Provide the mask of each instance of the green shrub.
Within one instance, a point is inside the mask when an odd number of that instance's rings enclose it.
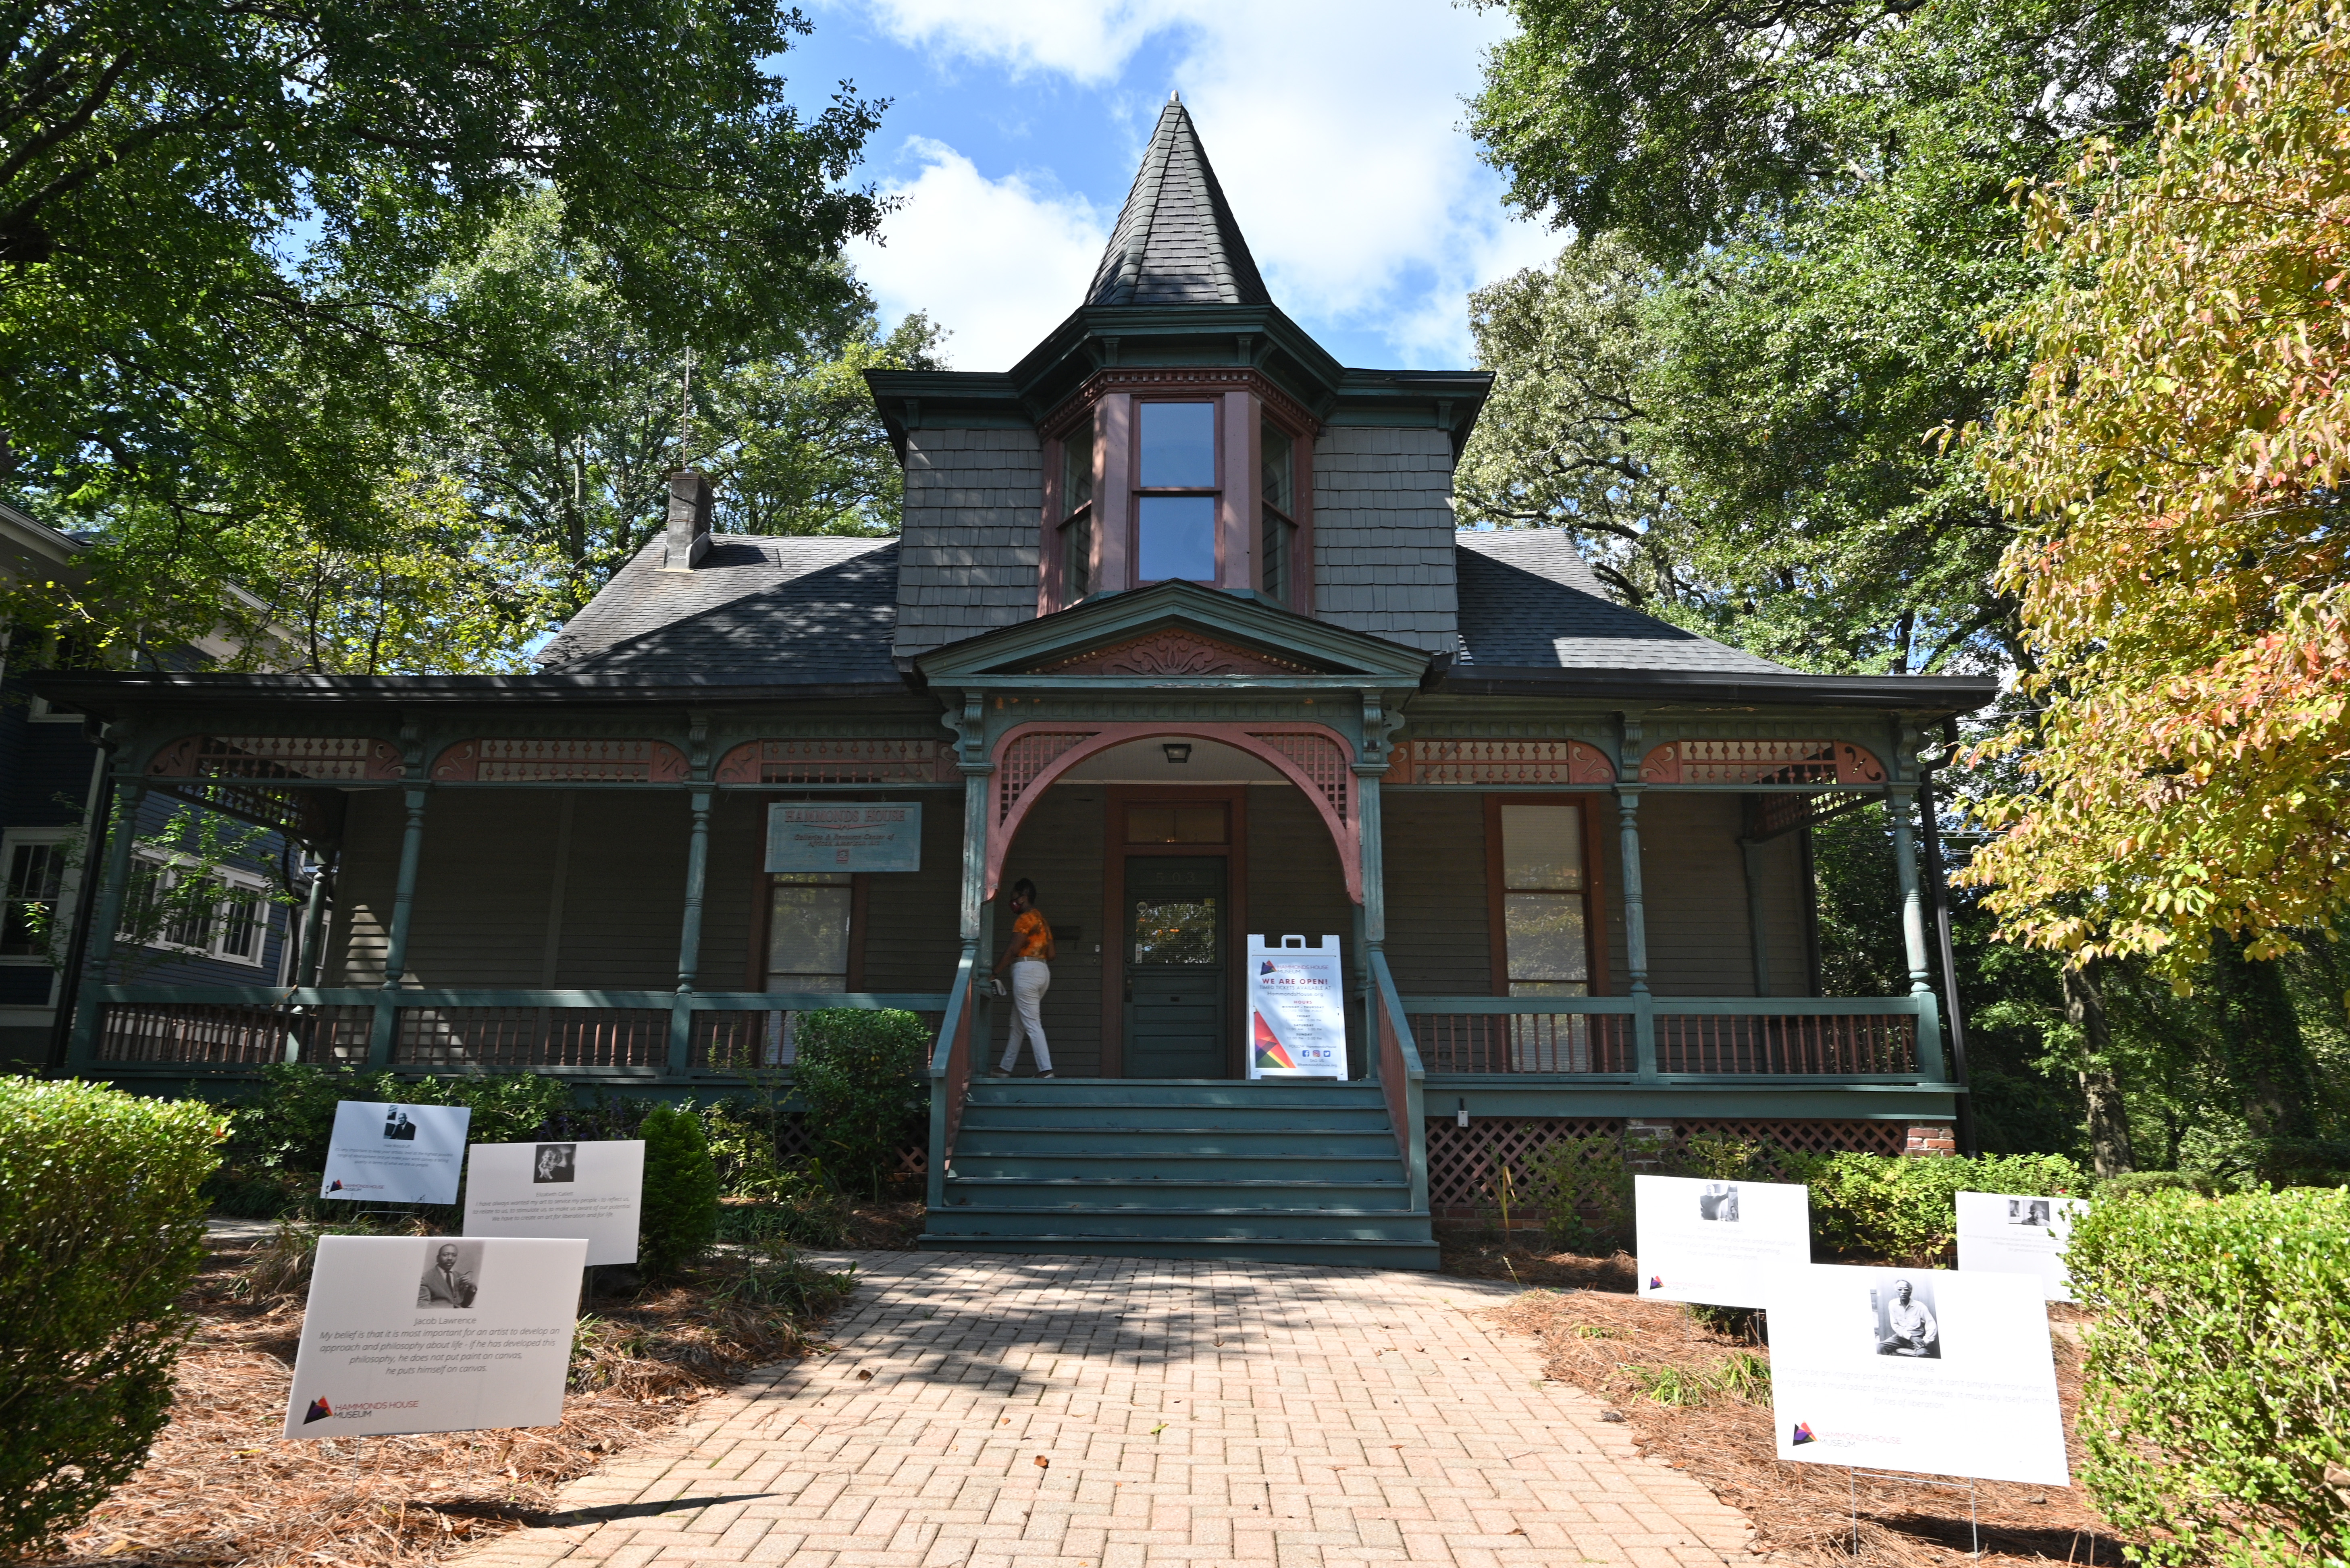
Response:
[[[1607,1243],[1628,1234],[1633,1212],[1632,1172],[1619,1139],[1608,1134],[1555,1139],[1529,1163],[1523,1192],[1526,1204],[1544,1212],[1546,1233],[1554,1242],[1574,1251]]]
[[[295,1171],[314,1174],[323,1169],[338,1105],[341,1101],[459,1106],[470,1107],[469,1143],[507,1143],[531,1140],[545,1124],[573,1103],[568,1082],[527,1072],[403,1081],[388,1072],[279,1063],[264,1066],[259,1090],[234,1107],[229,1159],[242,1171]]]
[[[21,1553],[47,1542],[82,1520],[140,1465],[170,1413],[175,1363],[187,1325],[177,1303],[204,1257],[203,1182],[218,1160],[224,1120],[203,1102],[148,1100],[88,1084],[0,1078],[0,1552]]]
[[[801,1014],[796,1026],[797,1053],[794,1082],[824,1158],[843,1182],[869,1189],[876,1199],[897,1168],[899,1153],[927,1106],[924,1071],[931,1039],[919,1016],[893,1010],[824,1009]]]
[[[715,1239],[719,1210],[719,1180],[700,1119],[689,1106],[660,1106],[645,1116],[639,1134],[645,1144],[644,1181],[640,1211],[639,1271],[650,1277],[665,1276],[705,1251]]]
[[[1956,1241],[1955,1196],[1960,1190],[2043,1196],[2082,1195],[2088,1189],[2089,1177],[2062,1156],[1902,1157],[1845,1153],[1812,1157],[1789,1151],[1777,1155],[1790,1179],[1809,1185],[1814,1236],[1838,1251],[1913,1266],[1926,1266],[1946,1260]]]
[[[2161,1191],[2184,1191],[2205,1197],[2216,1196],[2221,1190],[2217,1181],[2205,1174],[2176,1171],[2138,1171],[2121,1174],[2097,1181],[2095,1191],[2099,1198],[2118,1197]]]
[[[2085,1395],[2078,1425],[2087,1452],[2081,1479],[2105,1516],[2133,1542],[2133,1556],[2154,1568],[2196,1565],[2339,1564],[2350,1560],[2350,1433],[2342,1415],[2350,1387],[2350,1190],[2293,1189],[2206,1199],[2178,1190],[2148,1190],[2126,1201],[2099,1203],[2075,1225],[2067,1254],[2074,1294],[2097,1317],[2085,1332]]]

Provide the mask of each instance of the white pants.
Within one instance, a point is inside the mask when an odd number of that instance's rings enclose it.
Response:
[[[1022,960],[1012,965],[1010,988],[1014,1005],[1014,1019],[1000,1071],[1010,1073],[1016,1064],[1024,1032],[1032,1044],[1037,1073],[1053,1071],[1041,1016],[1041,1005],[1051,981],[1049,964],[1038,960]]]

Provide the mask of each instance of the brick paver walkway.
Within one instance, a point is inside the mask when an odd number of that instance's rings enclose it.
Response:
[[[1083,1258],[877,1253],[856,1258],[868,1283],[832,1329],[837,1353],[770,1369],[706,1405],[695,1421],[567,1486],[556,1523],[501,1538],[467,1557],[468,1565],[743,1563],[858,1568],[1124,1568],[1147,1563],[1708,1564],[1744,1553],[1747,1523],[1690,1478],[1634,1453],[1625,1426],[1600,1421],[1598,1402],[1542,1378],[1534,1342],[1497,1331],[1476,1314],[1513,1293],[1437,1275],[1349,1269]]]

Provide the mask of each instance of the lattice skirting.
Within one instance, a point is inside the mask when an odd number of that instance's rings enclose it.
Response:
[[[1530,1166],[1554,1145],[1564,1139],[1603,1137],[1620,1144],[1627,1125],[1620,1118],[1474,1117],[1465,1128],[1451,1118],[1430,1118],[1427,1125],[1430,1210],[1437,1220],[1499,1220],[1499,1171],[1506,1167],[1515,1191],[1524,1194]],[[1643,1133],[1682,1139],[1694,1136],[1717,1137],[1809,1153],[1846,1152],[1898,1155],[1905,1152],[1909,1134],[1905,1124],[1851,1120],[1688,1120],[1638,1123]],[[1513,1227],[1541,1224],[1544,1217],[1541,1209],[1512,1202]]]

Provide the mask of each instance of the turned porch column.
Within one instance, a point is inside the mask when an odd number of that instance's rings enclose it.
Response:
[[[1918,1067],[1921,1075],[1939,1082],[1944,1075],[1938,1003],[1930,982],[1923,895],[1910,817],[1917,797],[1913,789],[1889,792],[1887,804],[1893,827],[1906,961],[1910,981],[1909,992],[1918,1010]]]
[[[705,785],[691,791],[687,869],[680,942],[676,992],[672,1003],[668,1052],[668,1074],[674,1077],[684,1077],[691,1070],[691,997],[695,987],[703,919],[709,832],[712,791]]]
[[[101,887],[95,890],[99,896],[82,972],[100,987],[108,983],[109,968],[130,877],[139,814],[146,791],[143,781],[136,776],[119,779],[115,793],[116,805]],[[73,1027],[68,1066],[75,1070],[94,1056],[99,1030],[107,1006],[102,999],[82,993]]]
[[[410,784],[404,790],[406,818],[386,950],[384,974],[371,1024],[369,1054],[369,1066],[380,1068],[390,1064],[397,1027],[397,994],[405,972],[415,886],[419,870],[428,787],[421,784]]]
[[[338,857],[321,852],[303,910],[293,983],[299,988],[316,987],[321,973],[328,898],[331,869]]]
[[[1638,1005],[1633,1015],[1637,1072],[1642,1078],[1653,1078],[1658,1071],[1655,1023],[1648,984],[1640,840],[1638,824],[1639,787],[1618,784],[1615,791],[1619,809],[1619,844],[1628,992]]]

